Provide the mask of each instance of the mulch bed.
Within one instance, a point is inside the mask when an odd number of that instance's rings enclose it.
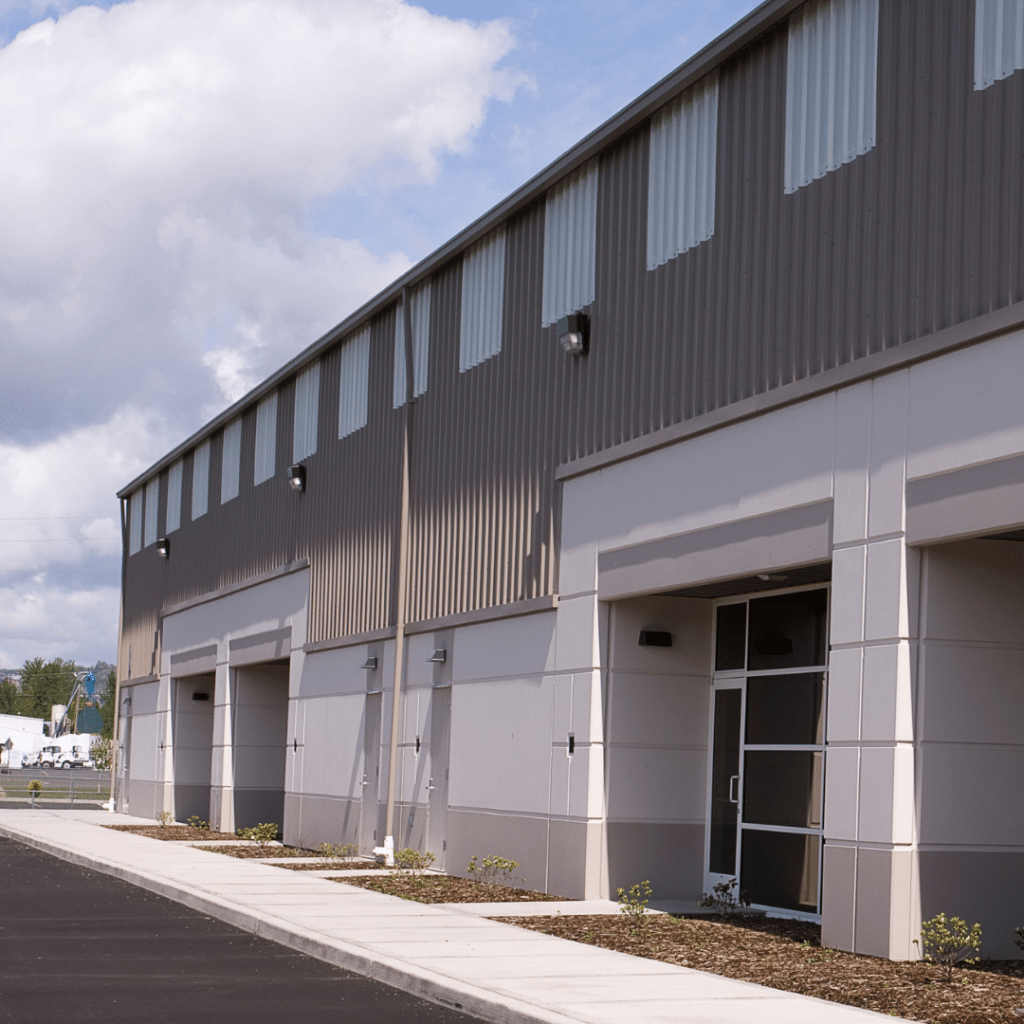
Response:
[[[914,1020],[945,1024],[1006,1024],[1022,1020],[1014,1011],[1024,1007],[1024,961],[984,961],[974,967],[954,969],[952,984],[943,981],[937,968],[922,962],[895,962],[820,947],[820,927],[809,923],[767,918],[731,922],[723,918],[679,919],[661,915],[647,918],[643,934],[638,936],[626,916],[597,916],[522,918],[494,918],[523,928],[759,984]]]
[[[384,877],[364,877],[354,876],[336,879],[337,881],[424,903],[447,903],[520,902],[559,901],[562,897],[499,885],[487,885],[468,879],[445,875],[425,875],[421,877],[403,874]]]
[[[187,841],[204,840],[212,842],[231,840],[238,840],[239,836],[233,833],[220,833],[185,825],[170,825],[164,826],[156,825],[103,825],[102,827],[165,841]]]
[[[260,847],[254,845],[250,846],[236,846],[214,847],[199,846],[195,848],[240,859],[254,859],[300,857],[307,857],[314,856],[312,851],[300,848],[281,846],[272,846]],[[238,835],[231,838],[239,839]]]
[[[358,870],[363,871],[384,870],[384,865],[373,861],[339,861],[326,859],[313,862],[282,865],[274,865],[288,870],[299,871],[326,870]]]

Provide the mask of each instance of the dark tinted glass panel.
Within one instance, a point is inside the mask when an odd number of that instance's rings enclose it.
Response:
[[[715,667],[716,671],[741,670],[745,667],[746,636],[746,603],[719,606],[717,612],[716,635],[716,650]]]
[[[819,744],[823,743],[824,707],[824,676],[820,672],[797,675],[750,677],[747,686],[746,744]]]
[[[715,691],[710,840],[709,867],[710,872],[735,875],[738,804],[732,801],[738,787],[741,693],[739,688]]]
[[[827,590],[818,590],[754,599],[749,602],[750,626],[749,630],[748,669],[755,670],[821,665],[825,664]]]
[[[819,828],[821,824],[821,804],[823,753],[809,751],[746,751],[744,759],[743,800],[743,816],[746,823],[809,828]]]
[[[801,912],[817,913],[819,884],[818,876],[820,838],[816,835],[771,832],[744,829],[742,839],[741,868],[742,891],[745,898],[755,904]]]

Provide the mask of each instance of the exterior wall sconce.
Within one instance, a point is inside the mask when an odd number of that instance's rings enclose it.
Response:
[[[585,355],[588,349],[589,333],[588,317],[584,314],[578,313],[564,316],[557,321],[556,331],[559,342],[565,352],[574,356]]]
[[[672,636],[670,632],[662,631],[642,630],[639,635],[638,645],[644,647],[672,647]]]
[[[435,649],[432,654],[428,659],[428,663],[446,663],[447,649]]]
[[[360,668],[374,670],[378,667],[378,660],[376,656],[372,656],[367,658]]]
[[[156,551],[159,557],[166,559],[169,558],[170,550],[170,539],[167,537],[161,537],[156,542]]]
[[[208,693],[196,691],[191,696],[192,701],[209,701],[209,695]]]
[[[297,492],[304,492],[306,485],[306,470],[304,464],[295,464],[290,467],[288,481],[290,487]]]

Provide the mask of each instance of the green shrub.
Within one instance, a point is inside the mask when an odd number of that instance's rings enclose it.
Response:
[[[486,856],[478,865],[477,856],[473,855],[467,867],[467,873],[480,883],[488,886],[495,885],[509,885],[515,880],[512,874],[519,865],[517,861],[494,855]]]
[[[400,873],[408,872],[419,879],[435,860],[435,854],[428,852],[421,853],[411,848],[406,848],[396,852],[394,856],[395,867]]]
[[[972,951],[979,952],[982,944],[982,933],[980,924],[976,923],[969,928],[964,920],[955,916],[948,919],[944,913],[940,913],[933,918],[922,923],[920,943],[914,939],[915,944],[920,946],[924,959],[938,966],[942,972],[944,980],[952,981],[952,968],[959,963],[972,964],[977,962],[978,957],[970,955]]]
[[[173,815],[168,811],[162,811],[157,814],[157,819],[161,827],[165,827],[173,822]]]
[[[187,818],[187,823],[190,827],[201,830],[209,830],[209,823],[199,818],[196,814]]]
[[[325,842],[320,844],[316,852],[326,861],[350,861],[357,857],[359,850],[357,845],[350,843],[342,845]]]
[[[37,793],[43,791],[43,786],[39,779],[33,779],[28,784],[27,788],[30,793]]]
[[[276,823],[259,823],[253,827],[238,829],[236,834],[243,839],[254,841],[259,848],[263,849],[278,838],[278,827]]]
[[[647,908],[652,892],[649,880],[645,880],[632,886],[627,890],[620,887],[617,891],[620,912],[628,916],[632,924],[632,932],[639,935],[643,933],[648,923]]]

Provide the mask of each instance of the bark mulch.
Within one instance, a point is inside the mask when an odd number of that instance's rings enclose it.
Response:
[[[660,915],[648,917],[642,934],[636,934],[632,922],[623,915],[495,919],[524,928],[775,988],[933,1024],[1003,1024],[1021,1021],[1024,1011],[1024,961],[984,961],[973,967],[954,969],[952,984],[943,981],[937,968],[922,962],[897,962],[821,948],[819,927],[808,923],[767,918],[731,921],[723,918],[681,919]]]
[[[185,841],[206,840],[211,842],[231,840],[238,840],[239,836],[233,833],[219,833],[186,825],[170,825],[164,826],[156,825],[103,825],[102,827],[166,841]]]
[[[484,885],[474,880],[445,875],[425,875],[418,877],[406,874],[381,877],[364,877],[352,876],[333,880],[424,903],[458,903],[559,901],[562,897],[499,885]]]
[[[312,862],[282,865],[275,865],[288,870],[299,871],[324,870],[383,870],[385,866],[375,861],[365,861],[361,860],[349,861],[342,861],[325,859]],[[307,856],[315,855],[307,852]]]
[[[240,859],[254,859],[300,857],[310,857],[316,855],[311,851],[300,848],[281,846],[271,846],[261,847],[254,845],[250,846],[236,846],[214,847],[199,846],[195,848]],[[231,838],[239,839],[237,835]]]

